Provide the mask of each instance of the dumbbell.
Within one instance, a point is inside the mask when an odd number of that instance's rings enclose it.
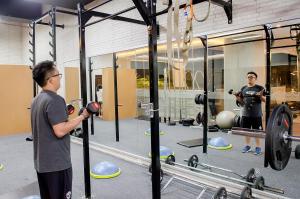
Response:
[[[78,115],[81,115],[84,110],[85,109],[86,109],[88,113],[93,114],[97,114],[95,115],[99,114],[99,111],[100,107],[99,103],[95,102],[91,102],[89,103],[88,103],[86,107],[82,107],[79,112]]]
[[[231,89],[227,92],[231,95],[234,95],[242,98],[245,96],[243,96],[241,91],[235,92],[234,93],[233,89]],[[242,106],[241,102],[240,102],[236,100],[236,104],[238,107]]]
[[[74,113],[75,109],[75,107],[71,104],[67,104],[66,107],[68,115],[70,115]]]
[[[240,95],[242,95],[241,91],[235,92],[234,93],[233,89],[231,89],[227,92],[231,95],[233,95],[243,97]]]

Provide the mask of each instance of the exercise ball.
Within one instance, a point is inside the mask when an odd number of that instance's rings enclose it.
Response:
[[[110,162],[104,161],[99,163],[98,163],[95,165],[93,167],[90,173],[91,177],[98,179],[106,179],[115,177],[119,175],[120,175],[121,171],[119,167],[118,167],[114,164]]]
[[[230,111],[223,111],[219,113],[216,118],[216,124],[220,127],[218,128],[225,129],[231,129],[233,125],[234,118],[236,114]]]
[[[208,142],[208,147],[213,149],[222,150],[227,150],[232,148],[232,144],[229,144],[227,140],[221,137],[218,137],[210,139],[209,144]]]

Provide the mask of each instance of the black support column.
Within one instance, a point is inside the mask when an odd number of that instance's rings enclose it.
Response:
[[[149,45],[149,65],[150,87],[150,101],[153,105],[153,116],[151,119],[151,148],[152,170],[152,199],[161,199],[160,186],[160,153],[159,146],[160,148],[159,131],[159,115],[158,108],[159,110],[158,91],[158,81],[157,58],[157,25],[156,16],[154,16],[156,12],[156,0],[147,0],[147,6],[150,11],[151,15],[155,17],[150,18],[151,22],[151,26],[148,26],[148,31],[149,37],[148,41]]]
[[[204,75],[204,104],[203,123],[203,153],[207,153],[207,149],[208,139],[207,135],[208,131],[208,92],[207,77],[208,59],[208,47],[207,36],[203,36],[199,38],[201,39],[204,49],[204,67],[203,71]]]
[[[31,48],[30,52],[32,55],[32,59],[30,59],[30,60],[32,64],[32,70],[33,68],[36,64],[36,51],[35,44],[36,38],[35,40],[36,30],[36,23],[33,21],[30,25],[30,27],[32,31],[30,34],[31,38],[31,41],[29,42],[32,48]],[[34,98],[37,94],[38,86],[36,82],[34,80],[33,83],[33,96]]]
[[[117,71],[117,67],[118,69],[117,62],[117,58],[115,53],[113,53],[113,66],[114,88],[114,93],[115,109],[115,122],[116,138],[116,142],[119,142],[119,115],[118,106],[119,108],[118,99],[118,88]]]
[[[266,109],[265,126],[267,127],[268,122],[270,114],[270,110],[271,94],[270,82],[271,80],[271,46],[272,40],[271,36],[272,34],[272,30],[270,25],[264,25],[264,27],[266,38],[266,87],[266,91],[267,95],[266,96],[265,111]],[[265,155],[264,160],[264,167],[268,167],[269,163],[269,160],[267,155]],[[265,151],[267,151],[266,148]]]
[[[93,101],[93,91],[92,87],[93,89],[92,84],[92,71],[93,73],[92,64],[91,57],[88,58],[89,74],[89,80],[90,88],[89,86],[90,90],[89,88],[90,96],[90,101]],[[90,116],[91,122],[91,127],[90,125],[91,131],[91,135],[94,135],[94,119],[93,115]],[[95,91],[96,93],[96,90]]]
[[[56,9],[54,6],[51,10],[51,22],[52,34],[51,32],[52,36],[51,34],[52,40],[52,53],[53,61],[55,62],[57,61],[56,52]]]
[[[265,126],[267,126],[268,120],[270,115],[270,111],[271,93],[271,88],[270,84],[271,80],[271,46],[272,40],[271,36],[272,34],[272,30],[270,25],[264,25],[264,28],[266,36],[266,87],[265,85],[267,94],[266,97],[265,109],[266,111]]]
[[[77,6],[78,12],[79,33],[79,37],[80,59],[81,91],[82,105],[86,107],[87,101],[87,91],[86,72],[86,62],[85,41],[85,23],[87,22],[87,18],[86,17],[82,15],[83,10],[83,6],[79,3]],[[91,197],[91,193],[90,172],[90,168],[89,147],[89,141],[88,124],[88,120],[84,120],[82,123],[83,139],[83,148],[84,170],[85,192],[85,198],[90,199]]]

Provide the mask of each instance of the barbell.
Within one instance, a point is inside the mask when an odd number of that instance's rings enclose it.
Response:
[[[244,179],[248,182],[254,182],[256,178],[256,172],[254,168],[252,168],[248,171],[246,175],[242,175],[234,171],[219,167],[203,163],[199,163],[199,159],[197,155],[192,155],[188,160],[184,160],[186,163],[187,161],[188,166],[196,168],[199,165],[206,169],[210,169],[208,170],[214,169],[230,173],[234,174]]]
[[[260,176],[256,177],[254,182],[249,182],[239,179],[213,172],[201,169],[199,169],[194,167],[188,166],[178,163],[175,162],[175,157],[174,155],[170,155],[166,158],[165,163],[167,164],[175,166],[179,166],[183,168],[186,168],[191,170],[200,172],[205,173],[209,175],[214,175],[212,176],[218,177],[240,183],[252,186],[253,187],[260,190],[266,190],[282,194],[284,193],[284,190],[277,188],[270,187],[265,185],[265,182],[263,176]]]
[[[161,193],[165,190],[174,179],[178,179],[179,180],[188,183],[201,187],[203,189],[199,195],[198,195],[197,199],[203,198],[202,197],[203,195],[206,191],[207,189],[208,188],[201,185],[192,183],[192,182],[185,180],[184,179],[173,176],[168,180],[168,181],[161,189]],[[215,199],[226,199],[227,197],[227,192],[225,188],[223,187],[219,187],[213,195],[212,198]],[[164,176],[165,175],[162,169],[160,167],[160,183],[162,183]],[[148,169],[149,173],[152,173],[152,164],[150,164]],[[175,156],[173,155],[168,156],[168,158],[170,157],[174,158],[175,161]],[[165,162],[167,162],[166,159]],[[152,181],[152,178],[151,179]]]
[[[268,121],[266,131],[260,130],[248,129],[236,127],[233,127],[231,131],[232,134],[252,137],[261,138],[265,138],[265,147],[264,166],[267,167],[270,165],[272,169],[280,171],[284,169],[287,165],[292,151],[292,141],[300,142],[300,137],[292,136],[293,118],[292,113],[286,105],[282,104],[275,107]],[[295,154],[296,156],[300,154],[300,146],[297,146]]]

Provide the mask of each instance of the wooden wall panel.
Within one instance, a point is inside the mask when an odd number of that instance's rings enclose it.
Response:
[[[65,99],[67,104],[71,102],[71,100],[78,99],[80,98],[79,87],[79,68],[77,67],[65,67]],[[75,107],[75,111],[71,116],[70,114],[69,119],[72,119],[76,117],[79,110],[79,105],[78,103],[74,103],[73,106]]]
[[[30,115],[30,109],[28,109],[31,105],[32,100],[33,96],[33,87],[32,72],[28,66],[4,65],[0,65],[0,89],[1,93],[0,98],[1,109],[0,122],[0,135],[19,134],[17,133],[31,132]]]
[[[122,68],[118,68],[117,76],[118,78],[118,89],[119,111],[119,119],[133,118],[137,116],[136,103],[136,73],[134,69]],[[113,72],[113,68],[104,68],[103,71],[103,78],[102,82],[103,88],[103,103],[102,107],[103,113],[103,120],[115,120],[114,101],[114,89]]]

